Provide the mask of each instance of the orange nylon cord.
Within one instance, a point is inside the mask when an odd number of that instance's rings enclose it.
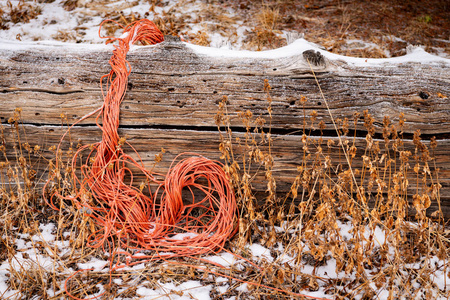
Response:
[[[94,144],[82,147],[76,152],[72,159],[73,186],[77,187],[75,196],[63,196],[56,193],[50,197],[50,205],[55,208],[53,201],[54,197],[73,200],[79,208],[83,208],[103,228],[89,236],[88,245],[92,247],[104,247],[106,241],[113,236],[120,237],[119,242],[124,246],[138,250],[152,250],[159,253],[151,259],[199,255],[222,249],[225,243],[236,231],[236,215],[237,209],[234,194],[221,164],[198,155],[180,160],[177,164],[174,160],[163,182],[156,180],[154,174],[146,170],[137,152],[131,147],[140,159],[137,161],[123,151],[124,140],[120,139],[118,131],[119,123],[120,106],[126,91],[128,77],[131,72],[131,67],[126,57],[131,45],[139,42],[154,44],[164,41],[164,37],[153,22],[145,19],[133,23],[125,27],[122,37],[103,37],[108,39],[107,43],[118,42],[114,47],[113,54],[110,60],[111,70],[109,74],[102,76],[101,83],[106,80],[107,94],[102,90],[104,102],[97,115],[96,122],[102,133],[102,140]],[[141,171],[147,179],[146,193],[132,184],[134,178],[132,169]],[[79,165],[81,153],[91,147],[91,149],[83,164]],[[189,204],[185,205],[182,195],[186,188],[191,197]],[[181,239],[174,237],[175,233],[190,233]],[[203,194],[203,199],[196,199],[194,190]],[[153,194],[150,188],[151,183],[157,186]],[[91,195],[93,200],[88,201],[86,195]],[[81,176],[77,175],[76,170],[81,170]],[[100,31],[103,24],[109,20],[104,20],[100,26]]]
[[[72,201],[98,224],[100,229],[90,235],[88,239],[88,246],[110,252],[110,271],[143,262],[182,257],[192,257],[217,251],[222,251],[226,242],[237,232],[237,207],[234,193],[220,162],[214,161],[194,153],[184,153],[177,156],[165,176],[146,170],[138,153],[125,139],[121,139],[118,133],[120,106],[126,92],[128,77],[131,72],[131,64],[125,59],[131,45],[140,42],[144,44],[158,44],[165,38],[153,22],[145,19],[130,24],[124,28],[122,37],[101,37],[108,39],[107,43],[119,42],[114,47],[113,54],[109,62],[111,66],[110,73],[102,76],[100,80],[104,102],[102,106],[74,123],[62,137],[57,149],[59,154],[62,142],[72,127],[87,118],[97,113],[96,124],[102,132],[102,140],[96,143],[80,147],[70,161],[75,195],[65,196],[55,192],[47,200],[46,193],[48,185],[56,175],[52,174],[44,187],[44,198],[53,209],[58,209],[54,203],[55,198]],[[133,186],[134,179],[133,170],[137,169],[146,176],[147,185],[144,190]],[[129,146],[138,157],[138,162],[122,150],[124,145]],[[72,299],[79,299],[68,291],[67,282],[78,273],[85,270],[78,270],[65,281],[65,291]],[[81,164],[82,153],[89,150],[88,154]],[[165,181],[158,181],[155,176],[165,177]],[[103,89],[103,82],[106,78],[106,95]],[[114,236],[118,240],[119,246],[114,245]],[[103,23],[113,20],[105,20],[100,24],[99,35]],[[271,288],[260,284],[248,282],[250,284]],[[254,263],[236,255],[258,268]],[[57,171],[59,166],[59,160],[55,161]],[[122,249],[135,250],[134,254]],[[181,159],[188,154],[194,156]],[[153,193],[150,186],[156,186]],[[204,198],[198,199],[199,193]],[[125,257],[125,263],[120,257]]]

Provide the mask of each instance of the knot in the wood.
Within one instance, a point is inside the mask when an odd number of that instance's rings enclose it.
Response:
[[[303,58],[311,64],[315,66],[325,66],[325,59],[323,55],[318,51],[311,50],[307,50],[303,52]]]
[[[419,93],[420,98],[424,100],[428,99],[429,98],[429,94],[427,92],[421,91]]]

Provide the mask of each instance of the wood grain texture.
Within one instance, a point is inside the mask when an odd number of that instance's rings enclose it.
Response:
[[[296,168],[302,159],[301,138],[304,118],[313,111],[317,112],[316,128],[319,121],[326,122],[325,139],[337,139],[327,108],[308,65],[302,55],[278,59],[222,58],[198,55],[181,43],[171,41],[149,47],[140,47],[129,53],[128,58],[133,69],[129,79],[128,90],[121,108],[121,131],[142,155],[145,164],[149,166],[162,146],[168,150],[161,166],[163,170],[176,154],[191,151],[216,159],[220,156],[218,151],[219,139],[214,118],[223,96],[227,96],[232,128],[241,138],[245,130],[236,112],[249,110],[269,121],[267,96],[264,90],[264,79],[268,79],[272,88],[270,95],[272,99],[272,131],[276,140],[274,149],[275,175],[279,179],[278,192],[288,191],[296,172]],[[375,119],[376,137],[381,138],[383,116],[389,116],[392,122],[397,123],[400,112],[405,115],[404,138],[407,149],[414,150],[411,139],[415,131],[419,128],[426,143],[434,135],[439,143],[435,155],[440,181],[443,186],[441,193],[446,215],[450,218],[450,104],[446,96],[450,96],[450,72],[447,64],[421,64],[413,63],[361,68],[350,66],[340,61],[325,61],[314,68],[334,119],[349,118],[352,125],[353,112],[367,110]],[[61,133],[61,114],[67,115],[70,124],[103,105],[99,78],[109,71],[110,50],[89,51],[85,49],[46,46],[14,51],[0,50],[0,120],[5,125],[15,108],[22,107],[22,121],[26,129],[28,142],[46,147],[57,144]],[[75,142],[92,143],[100,137],[94,118],[89,118],[71,130],[71,137]],[[358,148],[362,151],[365,147],[363,122],[359,121],[356,129]],[[264,191],[263,177],[257,177],[254,184],[257,190]],[[298,100],[305,95],[308,100],[303,107]],[[331,152],[332,159],[338,159],[338,148]],[[47,164],[40,162],[39,171],[44,172]],[[313,138],[318,139],[319,130],[311,132]],[[355,161],[355,168],[362,167]],[[12,138],[8,130],[5,134]]]

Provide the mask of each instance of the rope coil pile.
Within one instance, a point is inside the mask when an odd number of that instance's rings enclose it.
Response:
[[[72,126],[97,113],[96,123],[102,132],[102,139],[97,143],[80,147],[74,155],[71,162],[72,176],[76,194],[71,196],[65,196],[55,193],[51,195],[49,203],[54,209],[58,209],[54,204],[54,198],[71,200],[98,223],[100,230],[89,236],[88,245],[95,248],[109,246],[109,250],[118,248],[111,245],[111,237],[117,237],[120,249],[151,250],[152,254],[146,255],[129,253],[122,250],[113,250],[113,255],[125,254],[127,258],[127,265],[135,264],[131,260],[152,260],[191,256],[222,250],[225,242],[237,232],[236,222],[237,212],[235,196],[220,163],[198,155],[178,160],[180,155],[176,157],[163,181],[155,179],[156,173],[146,170],[138,153],[126,140],[120,137],[118,132],[120,108],[127,88],[127,81],[132,69],[130,64],[126,59],[130,46],[138,42],[153,44],[162,42],[165,38],[153,22],[145,19],[133,23],[125,27],[122,37],[103,37],[108,39],[107,44],[116,42],[110,62],[111,73],[101,76],[100,84],[106,79],[106,95],[102,87],[103,104],[99,109],[84,117]],[[133,185],[133,172],[136,168],[146,176],[146,188],[142,189]],[[139,159],[135,160],[122,149],[124,145],[130,146]],[[81,153],[86,151],[90,152],[80,165]],[[183,199],[183,190],[189,195],[189,199]],[[202,199],[197,199],[199,193],[204,195]],[[77,175],[76,170],[81,170],[81,175]],[[175,234],[184,233],[181,238]]]
[[[126,57],[131,45],[140,42],[144,44],[158,44],[165,38],[153,22],[144,19],[125,26],[122,37],[105,37],[108,43],[119,42],[114,47],[113,54],[109,62],[112,69],[109,74],[101,76],[100,85],[106,79],[106,95],[102,86],[103,105],[74,123],[62,137],[56,153],[60,152],[61,144],[72,127],[97,113],[96,123],[102,132],[102,140],[96,143],[80,147],[72,157],[70,169],[74,194],[67,196],[61,194],[57,191],[46,197],[49,185],[58,175],[52,174],[43,189],[44,198],[51,207],[59,211],[53,200],[69,200],[82,210],[98,224],[99,229],[88,237],[88,246],[102,249],[110,254],[110,285],[112,281],[112,271],[146,261],[164,260],[180,257],[193,257],[199,260],[222,267],[217,263],[199,257],[199,255],[222,251],[226,242],[237,232],[237,206],[235,196],[221,163],[193,153],[182,153],[175,158],[165,176],[146,169],[138,152],[118,133],[120,108],[127,89],[127,81],[132,69]],[[248,281],[202,267],[176,262],[177,265],[196,268],[203,271],[251,285],[310,299],[323,299],[268,286],[261,283]],[[132,171],[136,169],[143,173],[146,179],[146,186],[134,187],[134,176]],[[75,296],[68,290],[68,282],[78,273],[87,270],[78,270],[66,279],[64,287],[68,296],[74,299],[82,299]],[[254,263],[236,254],[232,255],[247,262],[260,271],[263,269]],[[138,160],[123,151],[125,145],[132,149]],[[61,162],[57,159],[55,165],[57,174]],[[88,299],[100,298],[105,292]],[[85,159],[81,158],[84,152],[89,152]],[[103,23],[113,20],[104,20],[100,26],[99,35]],[[188,154],[195,156],[179,159]],[[155,176],[166,178],[158,181]],[[120,261],[125,256],[125,262]],[[199,194],[204,196],[198,199]]]

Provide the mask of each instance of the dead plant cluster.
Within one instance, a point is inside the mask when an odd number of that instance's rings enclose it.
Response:
[[[33,2],[23,0],[19,0],[17,4],[13,5],[11,1],[7,1],[6,7],[0,6],[0,30],[5,30],[9,28],[7,24],[8,22],[12,22],[13,24],[22,23],[27,23],[41,14],[41,10],[40,6]]]
[[[71,194],[73,190],[69,159],[80,145],[70,141],[58,152],[56,145],[29,145],[26,140],[27,131],[20,121],[21,109],[17,109],[6,125],[1,126],[0,198],[0,262],[9,264],[8,286],[17,297],[49,299],[64,299],[66,289],[74,296],[84,298],[106,291],[104,299],[138,297],[137,286],[157,289],[164,282],[182,283],[191,280],[201,280],[203,285],[212,285],[211,298],[221,299],[233,296],[259,299],[290,298],[292,293],[322,290],[333,299],[394,299],[400,297],[407,299],[448,297],[450,232],[445,223],[440,205],[440,186],[434,163],[435,140],[423,142],[417,130],[412,141],[403,138],[404,115],[400,115],[395,122],[385,116],[382,132],[376,132],[375,121],[367,111],[354,113],[353,119],[336,119],[337,137],[325,138],[326,123],[317,121],[316,111],[306,114],[305,105],[309,100],[302,96],[297,103],[304,109],[298,150],[302,154],[289,193],[277,192],[276,159],[273,154],[277,140],[284,137],[271,134],[271,86],[266,80],[264,87],[267,99],[267,119],[248,111],[229,112],[226,97],[220,102],[215,121],[219,130],[220,154],[239,202],[239,233],[228,245],[229,250],[262,267],[262,272],[244,261],[225,270],[218,267],[191,267],[199,261],[183,260],[142,265],[140,269],[119,270],[111,273],[100,268],[84,272],[82,265],[95,258],[106,262],[110,259],[104,250],[115,241],[105,241],[105,249],[93,249],[87,246],[88,236],[97,230],[95,223],[66,200],[56,204],[60,211],[50,210],[42,196],[43,179],[38,176],[39,164],[47,165],[46,172],[56,179],[45,193]],[[259,244],[271,250],[266,258],[252,256],[252,244]],[[245,133],[234,133],[230,122],[235,118],[241,119]],[[366,131],[363,146],[358,141],[355,128],[362,124]],[[255,185],[265,184],[265,193],[256,193]],[[219,284],[217,274],[225,274],[231,277]],[[437,274],[443,275],[444,288],[436,283]],[[243,281],[248,283],[248,292],[237,289]],[[61,115],[62,124],[67,124],[67,117]],[[45,237],[45,232],[51,232],[54,238]],[[80,196],[92,201],[90,194]],[[186,291],[169,292],[188,295]],[[55,160],[59,160],[59,170],[55,166]],[[225,292],[220,287],[229,284]],[[311,135],[318,130],[320,135]]]
[[[233,245],[239,251],[244,251],[249,243],[258,242],[273,250],[274,261],[266,265],[266,272],[257,276],[257,281],[294,291],[308,290],[313,291],[323,288],[335,299],[361,298],[366,299],[394,299],[400,296],[405,299],[446,297],[450,295],[447,289],[438,289],[434,280],[436,271],[443,271],[446,286],[450,279],[448,275],[449,233],[445,226],[440,204],[440,185],[434,164],[433,153],[437,146],[434,138],[427,145],[420,139],[420,131],[416,131],[412,142],[414,151],[406,150],[403,134],[404,117],[401,113],[396,124],[386,116],[383,121],[382,139],[375,139],[375,121],[367,111],[354,113],[353,120],[337,119],[338,137],[334,139],[324,139],[323,132],[326,128],[322,120],[317,125],[317,113],[313,110],[309,116],[304,115],[299,151],[304,154],[297,167],[298,172],[288,193],[283,196],[276,192],[276,179],[273,174],[276,163],[271,153],[275,143],[270,128],[270,120],[265,120],[249,111],[238,112],[237,117],[241,119],[246,131],[243,137],[233,135],[230,125],[230,114],[227,110],[227,97],[220,104],[216,119],[221,139],[220,150],[240,203],[241,211],[238,236]],[[260,173],[264,174],[266,185],[266,195],[263,201],[255,197],[254,185]],[[355,129],[361,121],[366,130],[365,146],[358,148],[356,132],[351,136],[350,123]],[[325,276],[318,270],[326,264],[333,264],[335,276]],[[267,114],[271,116],[270,86],[266,81],[265,86],[268,101]],[[281,264],[281,257],[288,255],[292,260],[293,264]],[[319,128],[320,136],[310,136],[314,128]],[[339,161],[332,161],[332,152],[338,152]],[[304,106],[308,99],[302,96],[298,104]],[[301,271],[312,267],[312,274]],[[434,212],[426,214],[431,205]]]
[[[60,160],[73,154],[73,150],[70,146],[66,153],[56,153],[56,146],[52,145],[46,149],[41,145],[30,145],[27,141],[27,130],[21,122],[21,108],[17,108],[13,114],[8,120],[8,125],[0,124],[0,153],[0,226],[1,230],[0,237],[0,262],[9,264],[7,284],[11,290],[18,291],[11,298],[32,298],[38,295],[42,299],[58,299],[65,298],[64,285],[64,278],[70,276],[70,270],[79,263],[87,260],[89,256],[97,252],[86,247],[87,236],[95,230],[93,222],[80,211],[69,205],[61,205],[61,210],[56,212],[48,207],[42,196],[42,189],[45,179],[39,170],[46,169],[46,173],[57,173],[58,180],[51,188],[70,193],[72,188],[69,177],[63,175],[65,170],[55,170],[55,158]],[[45,224],[52,224],[50,232],[57,238],[49,240],[42,235]],[[78,289],[85,290],[90,288],[84,284]],[[55,292],[51,298],[48,292],[52,288]],[[46,260],[51,260],[50,265]],[[0,298],[5,298],[1,293]],[[25,251],[30,250],[33,254]]]

